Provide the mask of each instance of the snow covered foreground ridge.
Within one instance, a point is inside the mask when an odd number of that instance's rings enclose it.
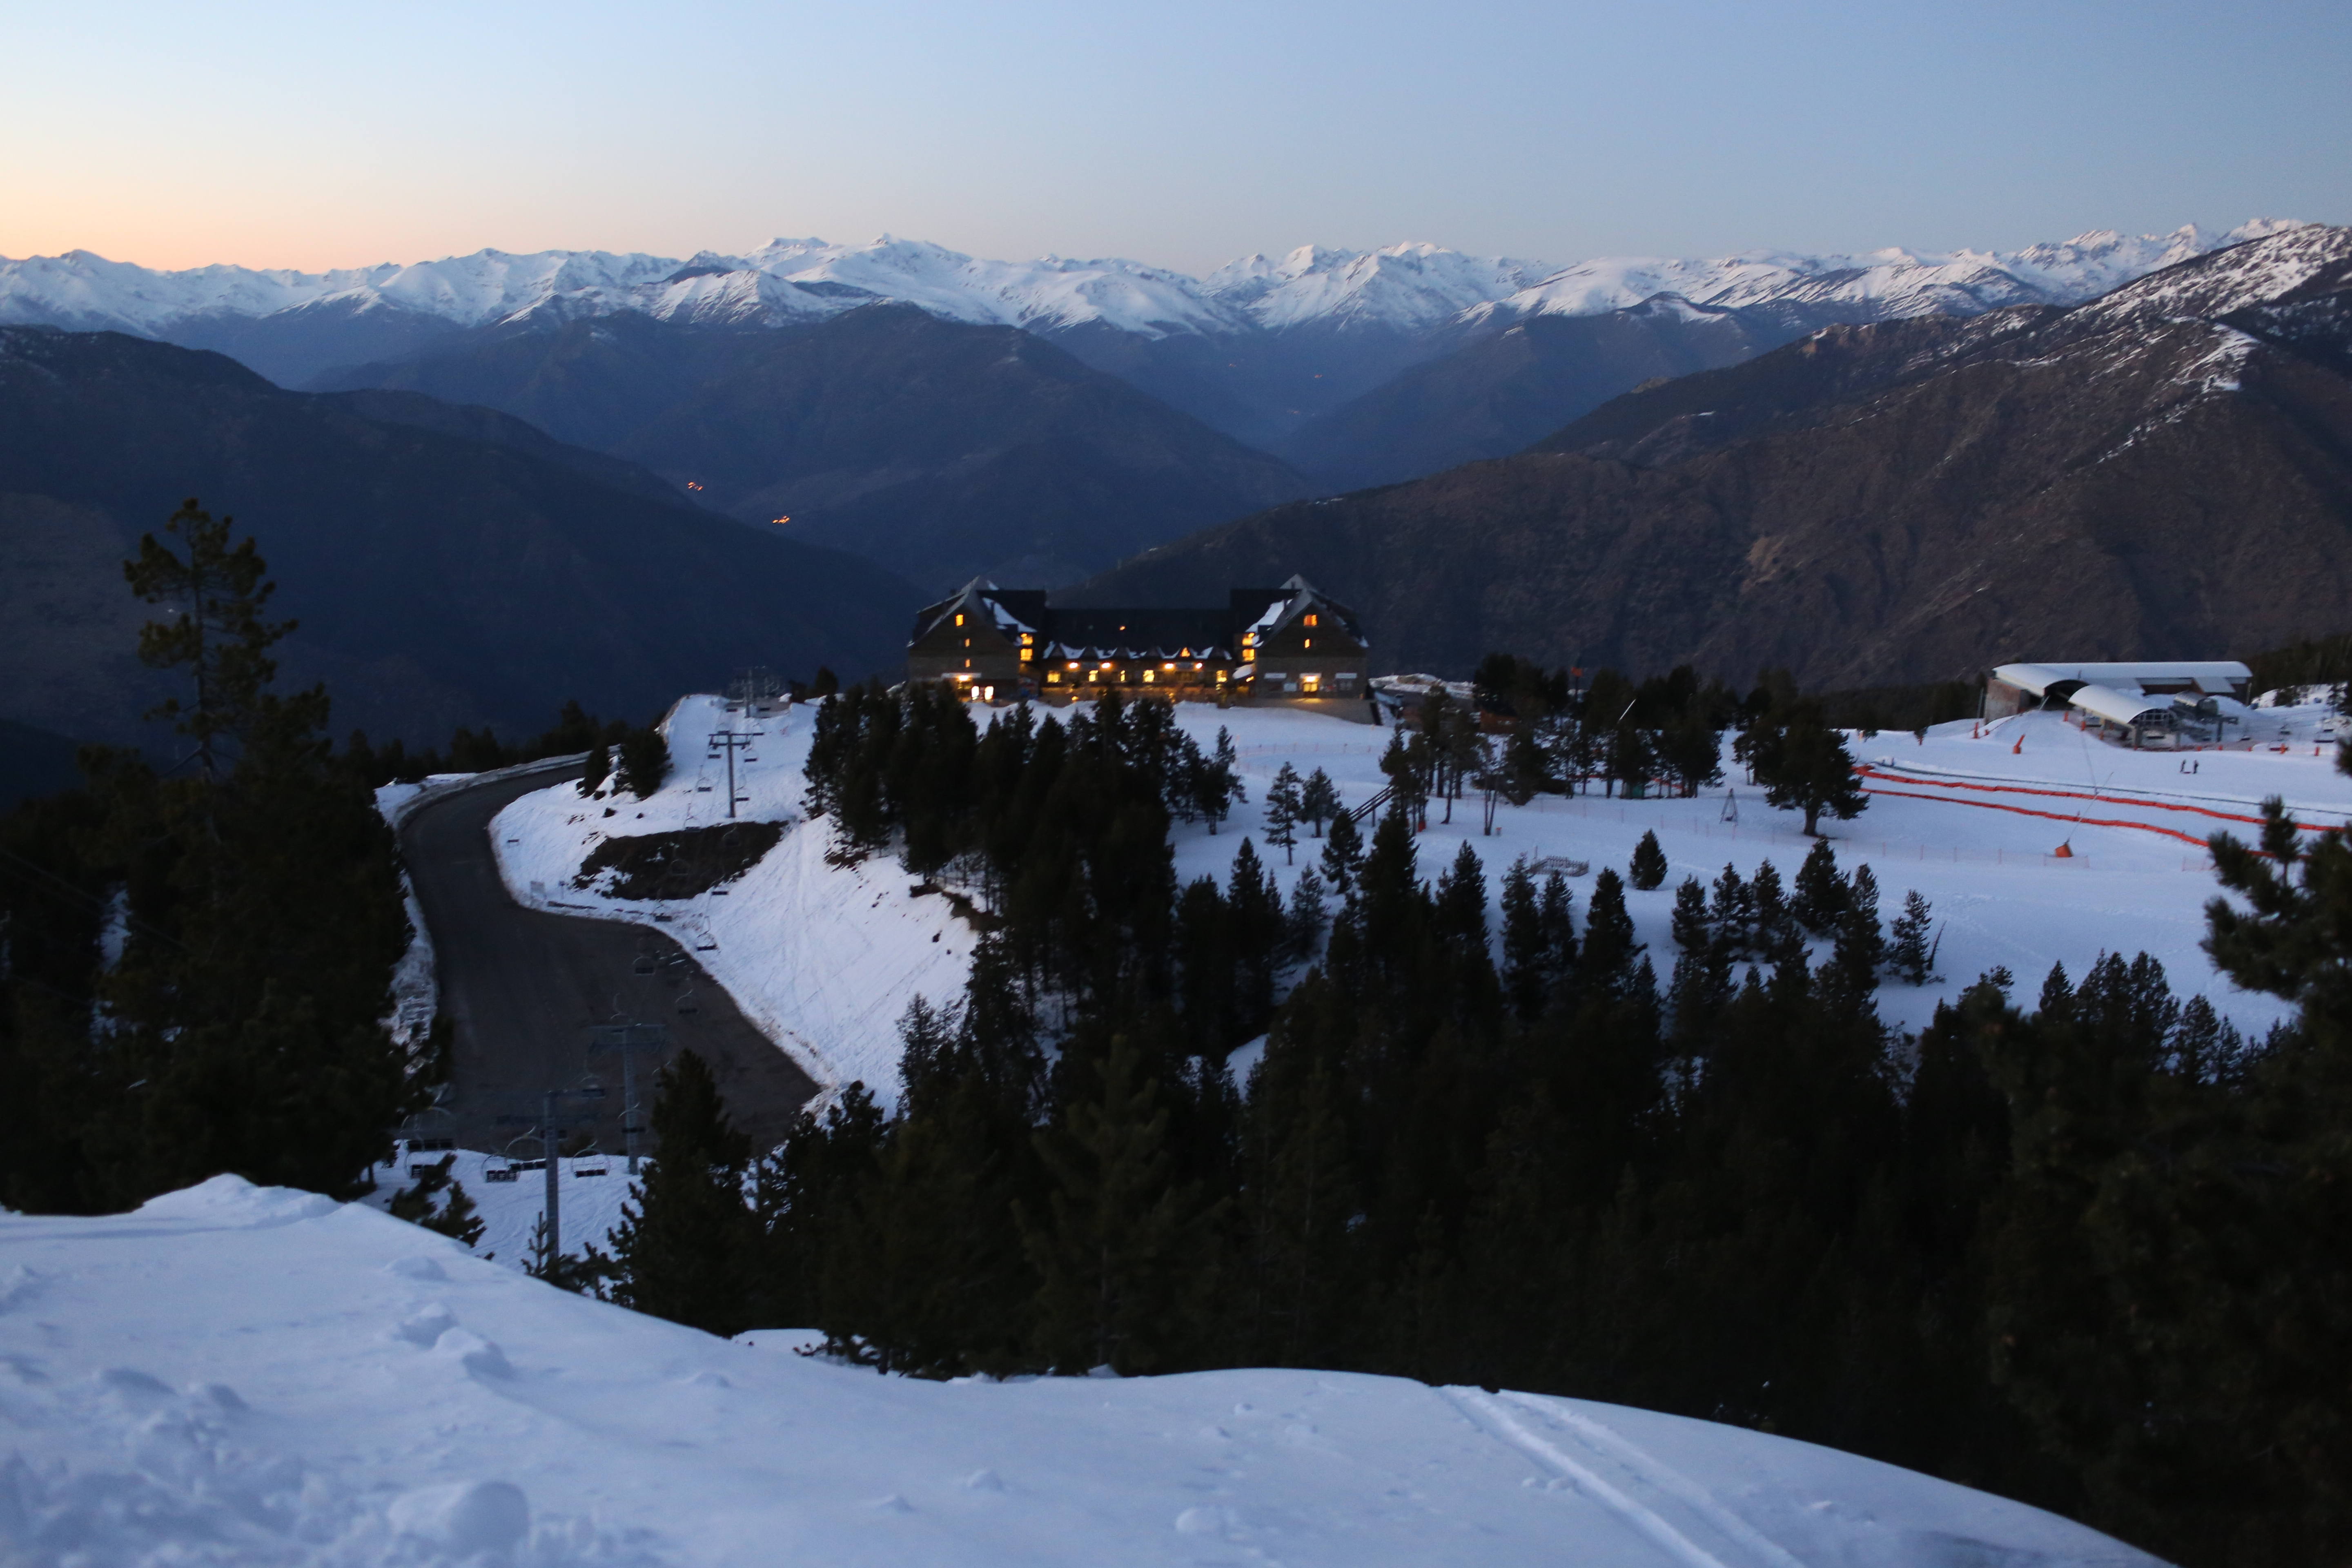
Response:
[[[155,333],[205,318],[259,318],[291,310],[409,311],[467,327],[632,310],[678,321],[773,324],[814,319],[881,299],[910,303],[948,320],[1055,331],[1097,324],[1148,336],[1228,334],[1320,324],[1421,331],[1455,321],[1474,325],[1532,315],[1603,313],[1668,291],[1699,304],[1731,308],[1779,300],[1848,303],[1881,316],[1973,311],[2021,303],[2073,303],[2222,246],[2302,226],[2260,218],[2222,233],[2190,225],[2160,236],[2096,231],[2014,251],[1926,252],[1892,248],[1853,256],[1756,251],[1713,258],[1601,258],[1568,266],[1467,255],[1429,243],[1406,243],[1364,253],[1305,246],[1278,258],[1245,257],[1201,279],[1118,258],[992,261],[887,235],[862,246],[781,238],[740,257],[705,252],[688,259],[595,251],[499,252],[316,273],[220,266],[162,272],[76,250],[55,258],[0,258],[0,322]]]
[[[0,1558],[26,1563],[1023,1564],[1550,1563],[1724,1568],[1969,1563],[2119,1568],[2156,1560],[2055,1516],[1872,1461],[1736,1428],[1589,1403],[1303,1371],[1234,1371],[1151,1379],[930,1383],[888,1378],[786,1354],[796,1336],[754,1332],[733,1343],[553,1289],[373,1210],[224,1176],[111,1218],[0,1216]]]

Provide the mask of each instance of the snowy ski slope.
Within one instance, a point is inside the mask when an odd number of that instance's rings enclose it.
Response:
[[[222,1176],[123,1215],[0,1217],[0,1561],[35,1564],[472,1564],[478,1568],[807,1564],[991,1568],[1214,1563],[1384,1568],[1389,1564],[1576,1563],[1597,1568],[1762,1568],[2028,1563],[2042,1568],[2141,1568],[2156,1560],[2053,1515],[1875,1462],[1734,1427],[1592,1403],[1307,1371],[1235,1371],[1147,1379],[926,1382],[877,1376],[789,1353],[806,1335],[756,1331],[731,1342],[551,1289],[369,1208]]]
[[[1983,972],[2005,965],[2029,1000],[2053,963],[2077,977],[2105,952],[2152,952],[2181,995],[2202,993],[2242,1028],[2258,1033],[2288,1013],[2275,999],[2235,990],[2200,952],[2205,903],[2218,893],[2201,840],[2217,830],[2252,839],[2260,800],[2277,793],[2310,824],[2352,821],[2352,781],[2335,772],[2323,705],[2260,710],[2227,751],[2132,752],[2086,736],[2055,714],[2021,714],[1973,739],[1971,721],[1853,741],[1873,803],[1857,821],[1824,824],[1843,867],[1870,863],[1882,887],[1882,917],[1890,922],[1913,887],[1932,901],[1938,924],[1937,979],[1920,988],[1887,984],[1878,997],[1882,1016],[1914,1030]],[[677,774],[651,802],[625,804],[612,819],[566,784],[517,800],[493,825],[503,876],[518,900],[538,907],[660,924],[688,944],[751,1016],[822,1085],[863,1080],[887,1102],[896,1090],[894,1022],[914,994],[942,1002],[961,993],[974,935],[941,896],[913,894],[911,879],[887,856],[847,872],[824,864],[825,830],[802,821],[799,805],[811,710],[794,707],[759,721],[760,741],[737,761],[743,816],[788,824],[779,847],[727,889],[669,904],[613,900],[570,885],[587,852],[605,832],[643,833],[724,821],[725,771],[704,741],[730,720],[718,698],[687,698],[669,719]],[[1481,837],[1479,803],[1465,798],[1447,826],[1439,806],[1419,845],[1423,873],[1434,878],[1467,841],[1485,864],[1492,898],[1514,857],[1556,858],[1623,868],[1643,832],[1656,831],[1671,868],[1660,889],[1629,893],[1629,907],[1662,982],[1675,953],[1668,928],[1675,888],[1687,875],[1710,882],[1727,863],[1748,878],[1768,858],[1790,879],[1810,847],[1796,813],[1770,810],[1727,757],[1728,783],[1694,800],[1549,796],[1498,811],[1496,837]],[[1243,837],[1253,837],[1286,890],[1319,847],[1303,837],[1294,866],[1264,844],[1265,790],[1282,763],[1328,772],[1350,804],[1376,794],[1387,730],[1299,711],[1181,706],[1179,721],[1206,745],[1222,724],[1234,736],[1249,799],[1216,836],[1196,823],[1174,830],[1178,877],[1226,876]],[[1589,876],[1572,882],[1580,915],[1592,886]]]

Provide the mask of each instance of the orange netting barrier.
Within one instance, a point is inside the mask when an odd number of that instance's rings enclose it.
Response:
[[[1885,773],[1866,765],[1857,765],[1854,773],[1864,777],[1946,789],[2096,801],[2107,805],[2124,805],[2140,808],[2197,815],[2222,821],[2262,826],[2263,818],[2174,802],[2107,796],[2100,794],[2048,787],[1990,784],[1926,777],[1909,773]],[[2297,827],[2309,832],[2334,831],[2325,825],[2298,823]],[[2151,831],[2172,832],[2146,824],[2117,823],[2102,825],[2147,826]],[[1916,795],[1924,799],[1949,799],[1945,796]],[[1961,804],[1990,805],[1994,803],[1969,801]],[[1873,793],[1902,794],[1897,791],[1876,791]],[[2189,839],[2201,845],[2203,839]]]
[[[1869,790],[1871,794],[1980,807],[2071,824],[2138,829],[2168,837],[2201,848],[2207,847],[2207,840],[2173,828],[2129,820],[2092,818],[1997,802],[1916,794],[1912,792],[1879,788]]]

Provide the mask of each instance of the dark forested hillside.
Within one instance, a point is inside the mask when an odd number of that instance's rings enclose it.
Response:
[[[1464,467],[1410,484],[1279,509],[1142,556],[1073,593],[1074,602],[1174,603],[1274,573],[1303,572],[1366,615],[1384,666],[1466,671],[1486,648],[1514,646],[1547,661],[1699,669],[1744,682],[1763,666],[1788,667],[1806,686],[1843,687],[1965,677],[1997,660],[2050,649],[2082,658],[2184,657],[2341,629],[2352,600],[2352,382],[2340,368],[2349,229],[2302,229],[2170,268],[2073,312],[2036,309],[1829,329],[1746,363],[1617,398],[1519,457]]]
[[[652,713],[686,689],[713,688],[741,664],[870,670],[895,659],[914,591],[891,574],[850,556],[749,531],[677,500],[643,469],[562,446],[514,419],[411,396],[327,396],[284,392],[225,358],[120,335],[21,328],[0,336],[0,649],[12,676],[0,715],[81,738],[121,740],[153,687],[132,656],[138,606],[123,594],[121,562],[190,494],[264,538],[286,587],[278,607],[303,623],[281,651],[289,683],[331,680],[339,729],[437,742],[459,724],[535,731],[571,696],[605,712]]]
[[[786,517],[790,537],[851,550],[938,588],[985,573],[1009,582],[1068,583],[1135,551],[1304,493],[1306,484],[1281,464],[1021,330],[945,322],[909,306],[872,306],[802,329],[694,330],[623,315],[573,322],[552,331],[497,335],[425,359],[338,373],[318,385],[402,388],[503,409],[568,440],[648,466],[713,508],[763,529]]]

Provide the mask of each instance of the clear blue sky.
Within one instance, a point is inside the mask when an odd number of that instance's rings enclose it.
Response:
[[[1594,254],[2014,245],[2097,227],[2145,230],[2271,216],[2352,220],[2352,3],[1880,5],[1230,3],[1135,5],[892,0],[687,5],[128,4],[7,4],[0,11],[0,256],[85,248],[152,265],[344,266],[496,248],[743,249],[781,233],[860,241],[886,230],[991,257],[1120,255],[1190,271],[1304,242],[1361,247],[1411,238],[1562,263]]]

